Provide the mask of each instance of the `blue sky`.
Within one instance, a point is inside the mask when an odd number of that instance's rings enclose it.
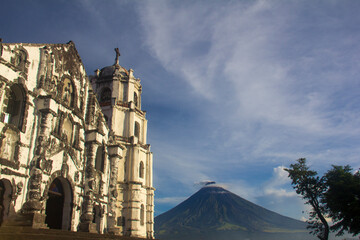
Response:
[[[233,1],[207,0],[189,1],[131,1],[59,0],[55,1],[25,0],[4,0],[1,5],[0,24],[0,36],[4,42],[63,43],[74,41],[89,75],[96,69],[113,64],[115,46],[121,51],[120,64],[127,69],[132,68],[135,76],[141,79],[143,87],[142,108],[147,111],[148,123],[148,141],[154,154],[154,184],[157,189],[155,201],[156,214],[160,214],[181,202],[200,188],[200,182],[210,180],[224,185],[231,191],[255,203],[285,215],[300,219],[306,209],[301,200],[293,191],[286,173],[282,169],[301,157],[306,157],[312,168],[322,173],[330,168],[332,164],[342,165],[349,164],[355,169],[360,167],[360,53],[360,1],[339,0],[309,1]]]

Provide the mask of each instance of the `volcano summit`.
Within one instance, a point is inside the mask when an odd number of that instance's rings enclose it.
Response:
[[[241,239],[260,239],[264,240],[297,239],[301,240],[310,239],[314,239],[306,229],[306,223],[287,217],[281,215],[254,204],[219,186],[210,184],[204,187],[186,200],[170,210],[160,215],[155,218],[155,226],[156,238],[170,240],[178,240],[182,239],[191,240],[208,239],[206,240]]]

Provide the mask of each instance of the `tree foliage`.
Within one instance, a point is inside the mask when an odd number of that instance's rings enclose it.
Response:
[[[292,184],[297,193],[301,195],[312,208],[312,209],[309,215],[308,228],[311,229],[311,233],[317,236],[321,240],[328,240],[329,232],[329,226],[325,218],[327,211],[325,206],[322,202],[323,197],[326,190],[326,185],[324,177],[319,177],[316,171],[311,171],[306,164],[306,160],[307,159],[303,158],[298,159],[296,164],[291,164],[289,169],[285,169],[289,174],[289,176],[292,180]]]
[[[349,166],[334,166],[322,177],[318,176],[317,172],[310,169],[306,164],[306,158],[299,158],[295,164],[291,164],[289,169],[285,169],[289,174],[289,176],[292,180],[292,184],[297,193],[301,195],[312,208],[312,210],[309,215],[308,228],[312,229],[312,233],[322,240],[327,240],[329,235],[329,230],[336,232],[338,237],[346,232],[351,233],[354,235],[360,234],[360,172],[352,173],[352,168]],[[330,217],[334,223],[330,228],[325,217]]]
[[[327,189],[324,195],[323,203],[325,203],[330,216],[335,224],[331,228],[332,231],[338,231],[337,235],[342,235],[346,231],[355,235],[360,234],[360,172],[352,173],[352,167],[348,166],[335,166],[325,174]]]

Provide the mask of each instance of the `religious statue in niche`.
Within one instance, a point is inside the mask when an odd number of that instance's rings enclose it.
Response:
[[[69,143],[70,144],[71,144],[73,132],[73,126],[71,121],[67,118],[65,118],[63,122],[62,129],[62,136],[64,137],[65,141]]]
[[[48,86],[48,90],[52,93],[56,94],[56,87],[58,83],[58,77],[56,76],[52,76],[49,81]]]
[[[16,132],[10,129],[9,129],[5,132],[5,136],[2,140],[1,149],[0,154],[1,158],[9,160],[14,160],[15,148],[17,141],[18,143],[19,138]]]
[[[72,106],[73,100],[73,96],[74,92],[73,85],[70,79],[66,78],[65,78],[63,82],[62,101],[63,99],[64,104],[68,106]]]
[[[27,55],[26,52],[20,49],[18,49],[13,52],[15,53],[14,56],[10,59],[11,63],[15,65],[17,67],[23,70],[25,67]]]

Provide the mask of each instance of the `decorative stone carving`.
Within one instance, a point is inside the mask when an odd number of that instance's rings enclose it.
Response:
[[[41,158],[39,161],[39,168],[45,172],[43,173],[50,174],[52,169],[52,165],[53,161],[51,160],[46,160],[45,158]]]
[[[104,132],[104,126],[103,117],[101,113],[99,111],[98,115],[97,122],[96,126],[97,124],[97,128],[100,134],[101,133],[103,136]]]
[[[11,63],[15,69],[21,71],[21,75],[26,78],[27,78],[27,73],[30,62],[26,59],[28,58],[28,54],[26,50],[21,46],[17,46],[12,52],[13,52],[13,55],[10,60]]]
[[[68,158],[67,154],[64,152],[63,162],[62,164],[61,171],[61,175],[65,178],[67,177],[69,170],[69,165],[67,164]]]
[[[93,165],[88,165],[86,168],[86,176],[89,180],[90,179],[95,177],[95,170]]]
[[[113,188],[110,192],[111,195],[109,196],[112,198],[117,198],[118,194],[116,188],[114,190]]]
[[[12,185],[14,190],[12,194],[12,199],[14,202],[15,205],[16,203],[17,198],[20,194],[21,196],[21,193],[23,189],[23,184],[22,182],[18,182],[16,185],[15,180],[16,179],[12,179]]]
[[[88,110],[86,116],[86,123],[93,126],[95,125],[97,119],[96,118],[97,114],[96,113],[96,98],[93,94],[89,94],[88,106]]]
[[[10,129],[7,129],[3,136],[1,143],[1,145],[0,158],[5,159],[11,161],[15,161],[17,158],[16,152],[16,148],[18,147],[19,136],[17,132],[9,128]]]
[[[20,182],[16,184],[16,194],[17,196],[21,195],[21,193],[23,188],[23,184],[24,183]]]
[[[63,81],[62,98],[63,103],[67,106],[72,107],[73,105],[73,101],[74,101],[73,97],[74,93],[74,89],[72,81],[68,78],[65,78]]]
[[[54,58],[48,47],[45,47],[40,50],[40,60],[39,64],[38,81],[38,88],[42,88],[52,95],[54,97],[56,97],[57,93],[58,79],[58,77],[53,75],[54,62]]]
[[[17,215],[22,220],[21,224],[35,228],[46,228],[50,225],[45,215],[47,206],[50,206],[53,195],[63,194],[66,206],[62,208],[63,230],[71,224],[71,231],[96,231],[96,226],[93,222],[93,207],[98,207],[96,215],[106,219],[95,219],[101,232],[138,237],[152,237],[153,198],[145,195],[146,189],[152,187],[151,170],[148,178],[138,181],[137,170],[139,160],[146,161],[147,167],[151,168],[152,158],[148,145],[131,143],[130,138],[135,121],[146,122],[145,113],[141,109],[141,88],[140,81],[134,78],[132,69],[128,71],[118,64],[119,53],[116,57],[116,63],[97,72],[97,77],[90,81],[73,44],[0,44],[0,63],[2,71],[0,78],[0,102],[2,111],[0,118],[0,173],[3,179],[12,179],[11,200]],[[139,213],[141,204],[146,207],[146,226],[139,228]],[[101,167],[95,169],[97,151],[99,144],[104,151]],[[15,108],[7,107],[10,99],[10,106],[18,106],[17,102],[22,102],[20,114],[6,111]],[[108,127],[105,116],[117,116],[116,124]],[[18,121],[4,121],[5,116],[19,116],[11,119]],[[9,98],[15,93],[21,93],[22,98]],[[98,103],[95,93],[100,93],[99,98],[103,103]],[[59,184],[49,188],[56,178]],[[146,127],[145,123],[142,133],[145,140]],[[26,78],[31,65],[31,78]]]
[[[80,172],[78,171],[76,171],[74,175],[74,180],[75,182],[79,182],[79,178]]]
[[[20,173],[19,173],[8,168],[1,168],[1,174],[16,176],[22,177],[24,178],[28,177],[27,175]]]
[[[96,183],[96,179],[93,179],[88,181],[88,186],[90,191],[95,191],[97,184]]]
[[[65,144],[59,141],[55,138],[49,138],[49,142],[48,140],[47,143],[44,147],[46,149],[45,153],[45,157],[48,159],[57,154],[65,149]]]
[[[109,144],[111,144],[112,145],[116,143],[115,140],[115,134],[113,130],[111,130],[109,134],[108,139]]]
[[[28,201],[24,203],[23,207],[23,211],[28,213],[33,212],[35,212],[41,210],[42,206],[41,201],[40,203],[41,197],[41,190],[42,172],[41,170],[35,167],[33,167],[30,173],[31,176],[29,182]]]
[[[103,194],[104,186],[104,181],[103,183],[102,178],[100,174],[99,175],[98,185],[98,189],[97,193],[101,195]]]

